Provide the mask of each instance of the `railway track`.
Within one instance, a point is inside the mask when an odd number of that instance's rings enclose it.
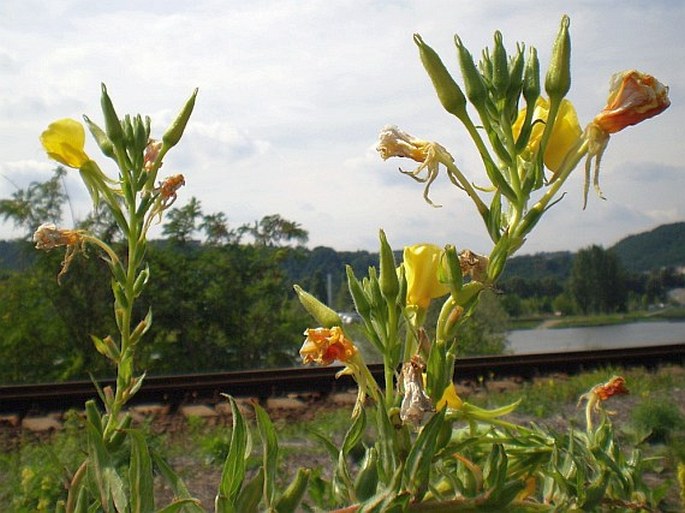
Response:
[[[340,367],[293,368],[148,377],[131,403],[162,402],[175,407],[183,403],[200,400],[211,401],[219,399],[219,393],[262,398],[286,394],[317,391],[323,394],[338,390],[346,390],[355,385],[347,375],[336,380],[335,375]],[[615,366],[629,367],[634,366],[654,367],[666,363],[685,365],[685,343],[667,345],[555,353],[477,357],[464,358],[457,361],[454,378],[458,380],[498,379],[508,377],[530,378],[551,373],[573,374],[598,367]],[[96,396],[94,385],[89,380],[58,383],[0,386],[0,413],[21,413],[40,411],[62,411],[72,407],[81,407],[86,400]],[[382,383],[382,364],[370,365],[371,373]],[[105,380],[98,382],[102,386],[112,385],[112,381]]]

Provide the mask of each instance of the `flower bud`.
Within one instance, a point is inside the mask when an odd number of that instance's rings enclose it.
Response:
[[[354,303],[356,311],[364,318],[367,318],[371,310],[371,307],[364,291],[360,283],[354,274],[351,266],[347,265],[346,270],[349,291]]]
[[[553,45],[550,65],[545,80],[545,89],[550,98],[553,102],[561,100],[569,91],[571,83],[570,65],[571,45],[569,32],[570,18],[565,14],[562,18],[559,32]]]
[[[195,104],[196,97],[198,92],[198,88],[196,88],[180,112],[177,117],[164,134],[162,138],[165,148],[170,148],[176,145],[180,141]]]
[[[445,266],[446,274],[444,282],[448,284],[453,295],[457,294],[461,289],[463,285],[463,279],[460,262],[456,249],[453,245],[446,245],[443,255]]]
[[[324,304],[312,295],[305,291],[298,285],[294,285],[294,289],[296,292],[301,303],[307,312],[321,325],[326,328],[342,325],[342,321],[339,315],[333,310]]]
[[[464,80],[466,96],[468,99],[479,111],[484,107],[487,96],[487,90],[482,78],[481,74],[476,67],[472,57],[470,53],[462,43],[459,37],[455,36],[455,43],[457,47],[459,61],[462,74]]]
[[[420,35],[414,33],[414,40],[419,49],[421,61],[431,80],[441,103],[446,110],[460,119],[467,117],[466,108],[466,99],[461,89],[451,76],[438,55],[431,47],[424,43]]]
[[[496,31],[494,35],[494,46],[492,56],[493,71],[492,78],[492,82],[497,98],[500,99],[504,97],[508,88],[510,79],[509,77],[508,60],[506,50],[503,44],[502,32]]]
[[[384,231],[380,229],[380,271],[379,282],[382,294],[388,301],[393,302],[396,298],[399,291],[399,283],[396,270],[396,265],[393,252],[388,242]]]
[[[109,138],[116,147],[124,141],[124,134],[120,120],[115,110],[112,102],[108,94],[105,84],[101,84],[101,106],[105,122],[105,130]]]
[[[83,118],[91,133],[96,142],[104,155],[110,158],[114,158],[114,148],[112,142],[104,131],[96,124],[89,119],[88,116],[84,115]]]

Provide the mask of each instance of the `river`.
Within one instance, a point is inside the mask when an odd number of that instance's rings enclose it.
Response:
[[[589,327],[550,329],[539,329],[516,330],[507,333],[508,350],[516,354],[527,354],[614,348],[672,344],[685,343],[685,322],[653,321],[651,322],[639,322],[626,324]]]

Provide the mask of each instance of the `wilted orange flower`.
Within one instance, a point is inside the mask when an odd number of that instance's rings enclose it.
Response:
[[[630,125],[634,125],[644,120],[657,115],[669,107],[668,87],[662,84],[652,76],[634,70],[613,74],[610,85],[610,91],[606,106],[594,119],[593,123],[607,133],[615,133]]]
[[[346,362],[356,355],[358,351],[353,342],[346,338],[343,331],[340,327],[335,326],[330,328],[322,328],[308,329],[304,332],[306,339],[300,350],[300,354],[304,364],[314,362],[320,365],[325,366],[329,365],[335,361]]]
[[[56,227],[54,223],[44,223],[34,232],[33,239],[36,249],[43,250],[47,250],[65,246],[73,246],[83,242],[83,232],[78,230],[61,229]]]
[[[603,384],[597,385],[591,390],[591,393],[595,394],[599,400],[604,401],[615,395],[624,395],[629,393],[628,389],[625,386],[625,379],[620,376],[614,376],[607,382]]]
[[[382,159],[386,160],[391,157],[403,157],[412,159],[421,164],[413,171],[404,171],[400,169],[402,173],[408,175],[417,181],[426,184],[423,197],[429,204],[436,206],[428,197],[429,188],[438,176],[440,162],[454,162],[454,160],[444,147],[437,143],[416,138],[392,125],[386,125],[379,135],[377,149]],[[419,176],[426,169],[426,177]]]
[[[144,151],[144,160],[143,167],[146,172],[152,171],[154,163],[159,155],[163,145],[161,141],[150,139]]]

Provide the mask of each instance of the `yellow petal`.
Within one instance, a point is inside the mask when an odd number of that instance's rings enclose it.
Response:
[[[561,165],[566,155],[583,134],[573,104],[564,98],[561,103],[545,152],[544,159],[545,166],[554,173]],[[527,149],[531,154],[537,149],[544,130],[544,124],[539,122],[533,125]],[[541,97],[537,99],[532,121],[541,120],[546,123],[549,111],[549,103],[547,99]],[[512,128],[514,134],[517,138],[522,127],[526,112],[525,108],[519,114]]]
[[[66,118],[51,123],[48,127],[40,136],[40,140],[46,152],[50,158],[69,167],[79,169],[90,159],[84,151],[85,141],[85,132],[83,126],[78,122],[72,119]]]
[[[419,244],[404,248],[403,258],[407,283],[407,304],[418,306],[423,309],[428,308],[431,300],[445,295],[449,292],[449,287],[439,281],[438,275],[443,251],[440,247],[430,244]]]
[[[460,409],[463,403],[462,399],[458,395],[454,383],[450,383],[445,389],[441,398],[436,405],[436,410],[441,410],[446,406],[452,409]]]

